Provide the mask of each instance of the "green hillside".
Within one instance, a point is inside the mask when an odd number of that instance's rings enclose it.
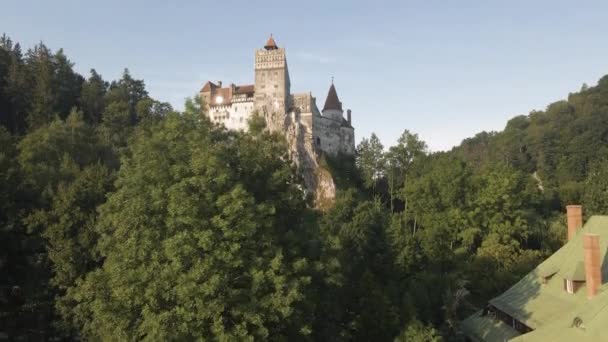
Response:
[[[560,204],[583,201],[589,202],[590,190],[585,184],[589,177],[606,168],[601,165],[608,156],[608,76],[604,76],[595,87],[583,86],[579,92],[569,94],[566,100],[550,104],[545,111],[534,111],[529,114],[515,117],[509,121],[503,131],[494,133],[483,132],[462,142],[463,143],[452,151],[477,167],[492,163],[505,162],[524,172],[536,173],[545,191],[551,193]],[[592,208],[597,213],[602,213],[605,207]]]

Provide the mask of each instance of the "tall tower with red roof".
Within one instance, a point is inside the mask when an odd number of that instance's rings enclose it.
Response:
[[[265,116],[268,124],[271,129],[281,129],[285,114],[289,108],[288,104],[290,92],[290,80],[286,58],[285,49],[278,47],[272,35],[271,35],[267,41],[263,49],[257,50],[255,54],[255,106],[256,110]]]

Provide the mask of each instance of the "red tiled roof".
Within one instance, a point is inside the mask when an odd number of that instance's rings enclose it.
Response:
[[[338,110],[342,111],[342,104],[339,100],[334,84],[332,83],[329,90],[323,109],[323,111],[328,110]]]
[[[239,86],[235,86],[234,94],[241,94],[254,93],[254,85],[243,85]]]
[[[201,92],[207,92],[211,91],[212,88],[216,88],[218,86],[209,80],[208,82],[206,82],[201,90]]]
[[[275,40],[273,38],[272,33],[268,40],[265,46],[263,47],[267,50],[271,50],[279,48],[278,47],[276,44]]]
[[[211,105],[229,105],[231,102],[231,95],[230,88],[217,88],[213,94],[211,100]],[[222,100],[221,104],[216,102],[218,96],[222,96]]]
[[[207,81],[201,90],[201,92],[208,92],[211,98],[209,105],[213,106],[220,105],[229,105],[232,103],[232,99],[234,95],[240,95],[244,94],[248,97],[252,97],[255,93],[255,89],[254,85],[236,85],[232,84],[228,87],[221,88],[213,82]],[[222,96],[222,103],[217,103],[216,101],[218,96]]]

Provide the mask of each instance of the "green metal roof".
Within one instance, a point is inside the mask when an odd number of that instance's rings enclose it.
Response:
[[[554,341],[599,342],[608,340],[608,290],[591,299],[586,305],[581,306],[580,309],[572,312],[566,313],[560,318],[543,326],[540,328],[529,333],[514,338],[509,342],[537,342]]]
[[[586,279],[584,263],[583,261],[579,261],[578,263],[570,265],[570,268],[564,271],[564,278],[569,280],[576,281],[585,281]]]
[[[571,240],[508,290],[490,301],[492,305],[530,327],[535,331],[517,337],[512,341],[557,341],[569,339],[579,341],[603,341],[597,336],[604,336],[604,340],[608,340],[608,278],[608,216],[592,216]],[[587,299],[586,286],[582,286],[573,294],[567,293],[564,288],[564,279],[579,281],[585,281],[583,238],[583,233],[592,233],[600,235],[600,248],[602,255],[602,274],[603,284],[598,293],[592,300]],[[543,284],[543,277],[547,278],[547,283]],[[496,341],[491,339],[483,339],[480,341]],[[574,324],[576,317],[579,324]]]
[[[559,270],[556,265],[552,267],[548,267],[539,270],[539,275],[544,278],[549,277],[553,275],[559,271]]]
[[[482,316],[480,310],[461,323],[461,327],[463,331],[468,336],[476,342],[493,341],[498,341],[503,342],[520,335],[518,332],[506,324],[498,320],[495,320],[487,316]]]

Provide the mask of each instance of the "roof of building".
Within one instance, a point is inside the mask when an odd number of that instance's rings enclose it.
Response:
[[[202,94],[206,92],[210,93],[211,97],[209,105],[212,106],[220,106],[231,105],[234,95],[245,95],[249,98],[254,96],[255,90],[254,85],[236,85],[232,84],[228,87],[222,87],[210,81],[207,81],[201,90]],[[221,102],[217,102],[219,95],[221,98]]]
[[[520,335],[520,333],[513,329],[511,327],[499,320],[495,320],[487,316],[482,316],[481,311],[480,310],[462,322],[462,329],[474,342],[495,341],[506,341]]]
[[[323,109],[323,111],[328,110],[342,110],[342,104],[339,100],[339,99],[334,85],[332,81]]]
[[[267,50],[271,50],[278,49],[278,47],[272,35],[273,34],[271,34],[264,47]]]
[[[207,92],[211,91],[212,87],[213,88],[219,87],[217,85],[210,81],[207,81],[202,88],[200,92]]]
[[[526,341],[558,341],[571,339],[584,340],[596,340],[599,335],[608,336],[608,300],[608,251],[608,216],[592,216],[571,240],[504,293],[489,301],[491,305],[535,330],[512,340],[517,342]],[[601,269],[603,283],[595,297],[588,299],[586,288],[584,284],[573,294],[567,292],[564,287],[564,280],[585,281],[583,237],[586,232],[600,235]],[[485,326],[481,324],[476,327],[476,317],[472,316],[463,322],[463,331],[477,331]],[[579,324],[575,324],[576,318],[580,320]],[[494,341],[489,338],[484,341]],[[547,279],[545,284],[543,278]]]
[[[254,85],[236,85],[235,88],[234,93],[237,94],[252,94],[255,92],[255,88]]]

